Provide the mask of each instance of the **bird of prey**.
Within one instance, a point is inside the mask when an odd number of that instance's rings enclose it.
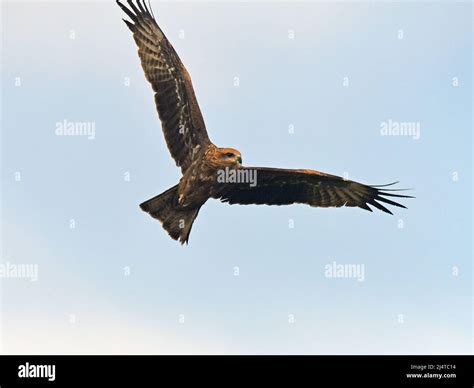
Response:
[[[218,147],[211,142],[194,92],[190,76],[171,44],[158,25],[149,5],[142,1],[127,0],[128,7],[117,0],[117,3],[130,19],[124,21],[132,33],[138,48],[138,53],[146,78],[152,85],[155,102],[165,139],[170,152],[182,174],[179,183],[162,193],[140,204],[141,209],[160,221],[170,236],[183,244],[188,242],[191,229],[200,209],[210,197],[231,204],[258,204],[275,205],[306,204],[315,207],[357,207],[371,211],[369,205],[387,213],[392,214],[383,204],[406,207],[386,197],[412,198],[406,195],[396,194],[386,186],[371,186],[313,170],[305,169],[287,169],[243,166],[240,152],[235,149]]]

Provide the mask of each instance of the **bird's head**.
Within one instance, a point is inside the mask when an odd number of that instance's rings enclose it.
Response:
[[[219,164],[223,166],[232,167],[239,167],[242,163],[241,153],[237,150],[232,148],[218,148],[218,154]]]

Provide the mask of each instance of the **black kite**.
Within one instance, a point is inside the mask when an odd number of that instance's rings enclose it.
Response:
[[[251,204],[284,205],[299,203],[317,207],[357,207],[371,211],[370,205],[383,211],[392,214],[382,203],[404,208],[406,207],[386,197],[410,198],[410,196],[395,194],[384,186],[370,186],[313,170],[303,169],[298,170],[257,167],[243,167],[240,152],[231,148],[219,148],[210,141],[195,95],[190,76],[174,49],[160,28],[144,1],[128,1],[129,9],[117,0],[117,3],[133,22],[124,20],[133,34],[146,79],[150,82],[155,93],[154,98],[167,145],[172,156],[181,170],[183,175],[178,184],[159,195],[141,204],[141,209],[160,221],[165,229],[173,239],[187,244],[193,223],[202,205],[211,197],[232,204]]]

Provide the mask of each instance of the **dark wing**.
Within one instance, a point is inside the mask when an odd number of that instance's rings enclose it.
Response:
[[[127,1],[131,9],[127,8],[117,0],[117,3],[134,23],[124,20],[133,33],[134,39],[138,47],[138,52],[146,78],[151,84],[155,93],[155,100],[166,142],[172,156],[184,172],[191,163],[193,153],[205,149],[210,142],[208,137],[203,118],[196,99],[189,74],[182,63],[174,49],[157,24],[154,18],[143,1],[137,0],[135,5],[131,0]]]
[[[412,198],[414,197],[392,193],[394,190],[383,188],[389,185],[381,186],[369,186],[335,176],[312,170],[299,170],[253,167],[245,167],[240,170],[251,172],[256,171],[256,184],[253,188],[247,183],[225,183],[223,189],[214,197],[230,204],[245,204],[286,205],[296,203],[306,204],[316,207],[340,207],[344,206],[357,207],[371,211],[370,205],[387,213],[392,214],[382,203],[404,208],[404,206],[385,197]]]

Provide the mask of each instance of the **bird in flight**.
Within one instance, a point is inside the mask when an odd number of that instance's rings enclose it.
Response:
[[[358,207],[372,212],[369,205],[392,215],[386,205],[406,208],[389,197],[412,198],[406,195],[402,195],[387,187],[393,185],[370,186],[336,176],[309,169],[287,169],[243,166],[240,152],[236,149],[218,147],[210,141],[194,91],[190,76],[175,50],[158,25],[149,5],[142,1],[127,0],[128,7],[117,0],[117,3],[130,19],[124,21],[131,31],[138,48],[138,53],[146,78],[152,85],[155,102],[167,146],[177,166],[181,168],[182,176],[178,184],[139,205],[141,209],[160,221],[170,236],[183,244],[188,242],[192,226],[201,207],[211,198],[232,204],[280,205],[305,204],[315,207]]]

